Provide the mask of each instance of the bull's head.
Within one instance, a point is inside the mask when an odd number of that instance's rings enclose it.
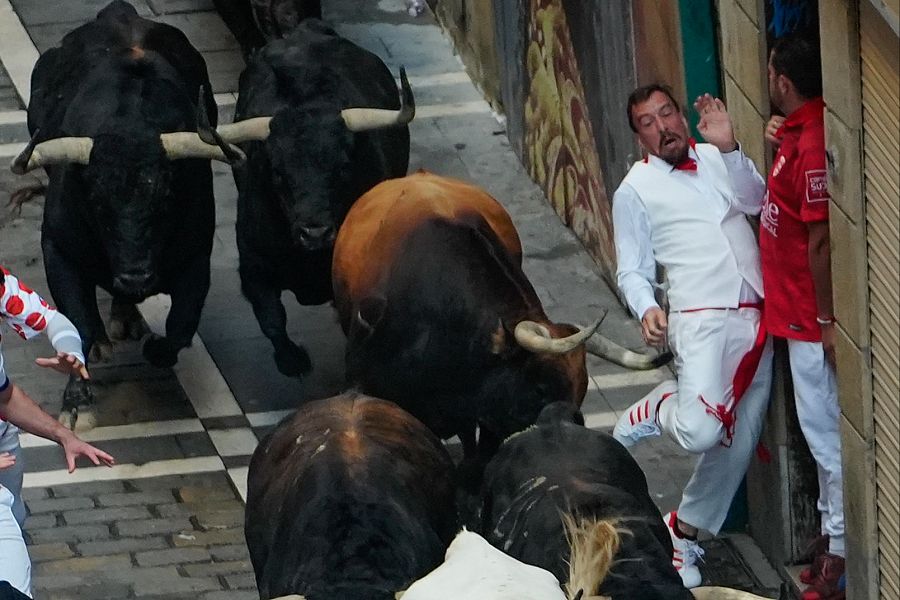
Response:
[[[405,71],[401,66],[400,109],[350,108],[331,113],[324,107],[320,111],[288,107],[280,110],[273,116],[257,117],[211,129],[201,109],[199,130],[202,138],[211,144],[238,143],[254,141],[263,142],[266,146],[273,191],[288,222],[294,243],[300,247],[312,251],[331,247],[347,206],[337,206],[335,199],[341,191],[351,168],[366,169],[367,165],[352,165],[353,134],[377,129],[406,126],[415,115],[414,99]]]
[[[167,212],[171,208],[169,200],[173,169],[170,161],[189,158],[228,160],[220,148],[207,145],[193,132],[153,134],[135,126],[119,132],[88,137],[63,137],[37,143],[39,132],[35,134],[25,149],[14,160],[11,166],[13,172],[21,174],[43,166],[74,164],[84,166],[81,174],[85,187],[86,201],[80,205],[85,222],[94,229],[106,252],[113,275],[113,288],[122,295],[139,298],[154,292],[159,278],[157,266],[167,234],[162,230]]]
[[[498,436],[505,437],[532,425],[543,408],[550,403],[562,401],[579,407],[587,388],[584,342],[594,334],[600,323],[600,319],[589,327],[579,328],[571,325],[523,320],[511,328],[501,321],[490,336],[489,350],[496,358],[495,364],[482,383],[479,421]]]

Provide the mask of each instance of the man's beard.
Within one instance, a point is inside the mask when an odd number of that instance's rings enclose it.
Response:
[[[681,138],[674,134],[663,133],[659,145],[659,157],[672,165],[676,165],[683,161],[688,155],[688,144]]]

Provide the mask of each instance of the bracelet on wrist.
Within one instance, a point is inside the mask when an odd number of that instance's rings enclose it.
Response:
[[[836,323],[837,321],[835,317],[822,318],[817,316],[816,320],[819,325],[832,325]]]

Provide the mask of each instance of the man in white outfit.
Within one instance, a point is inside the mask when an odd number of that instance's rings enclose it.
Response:
[[[648,344],[662,345],[667,338],[674,354],[678,381],[666,381],[625,411],[614,428],[614,437],[627,447],[664,431],[686,450],[701,455],[677,510],[665,515],[675,551],[673,562],[687,588],[699,585],[702,579],[694,562],[703,554],[696,541],[697,529],[718,533],[745,473],[759,437],[771,388],[771,343],[762,327],[762,282],[758,245],[746,216],[760,214],[766,185],[751,161],[742,152],[734,136],[731,121],[721,101],[705,94],[694,104],[701,116],[698,128],[707,143],[695,144],[678,104],[667,86],[653,85],[636,89],[628,99],[628,118],[648,156],[633,166],[614,195],[613,218],[618,263],[617,282],[631,309],[641,319],[644,338]],[[654,300],[655,263],[665,266],[669,278],[669,318]]]

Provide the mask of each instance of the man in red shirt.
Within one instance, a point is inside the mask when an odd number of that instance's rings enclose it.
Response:
[[[802,600],[836,600],[845,596],[838,583],[844,571],[844,530],[839,410],[835,378],[834,346],[835,338],[832,298],[828,215],[829,199],[825,154],[821,67],[818,45],[799,38],[782,38],[771,51],[768,69],[770,99],[786,117],[772,120],[766,137],[779,147],[768,180],[767,198],[760,217],[760,247],[764,289],[766,298],[765,322],[769,333],[787,340],[798,419],[817,466],[820,492],[818,507],[821,514],[821,535],[814,544],[817,549],[812,566],[801,573],[801,580],[811,586],[803,592]]]

